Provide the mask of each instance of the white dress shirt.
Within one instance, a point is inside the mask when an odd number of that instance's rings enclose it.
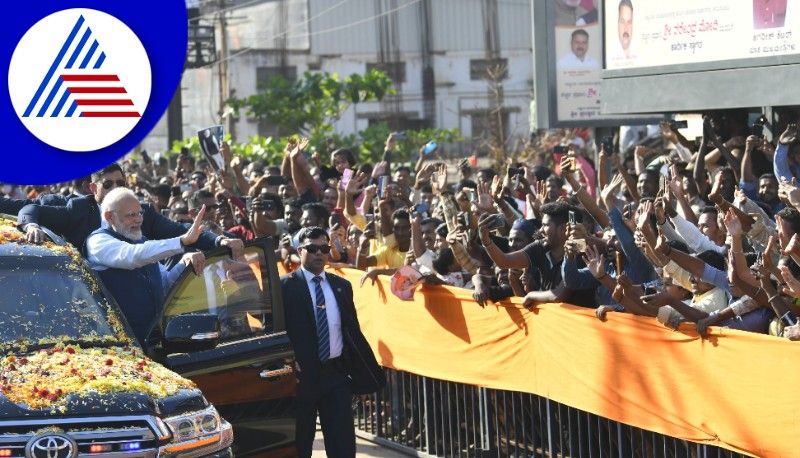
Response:
[[[586,54],[582,60],[573,53],[571,52],[558,59],[557,66],[560,69],[584,69],[588,68],[593,69],[598,69],[601,67],[596,60]]]
[[[692,251],[699,254],[705,251],[714,251],[720,254],[726,255],[726,247],[718,245],[709,239],[699,228],[679,215],[671,218],[671,220],[675,226],[675,230],[683,239]]]
[[[149,240],[139,244],[131,243],[117,239],[108,234],[99,233],[90,235],[86,240],[88,262],[93,270],[100,271],[112,268],[131,270],[151,264],[184,252],[179,237],[162,240]],[[179,276],[186,264],[180,263],[168,271],[162,264],[158,264],[164,286],[167,287]]]
[[[324,271],[319,275],[323,279],[320,283],[325,300],[325,309],[328,323],[330,347],[330,358],[335,358],[341,356],[343,347],[343,343],[341,327],[341,317],[339,308],[331,286]],[[310,294],[314,308],[312,311],[313,316],[316,317],[316,288],[316,284],[313,280],[315,275],[307,270],[302,266],[300,270],[306,281]]]

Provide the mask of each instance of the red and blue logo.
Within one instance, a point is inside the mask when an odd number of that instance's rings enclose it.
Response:
[[[102,65],[106,62],[106,54],[100,46],[99,42],[86,22],[84,17],[81,13],[76,22],[24,112],[23,117],[35,116],[66,117],[78,116],[93,117],[142,117],[137,111],[116,110],[120,107],[133,107],[133,103],[120,79],[118,74],[105,72]],[[115,94],[113,98],[103,97],[108,94]],[[45,99],[45,90],[50,87]]]
[[[4,148],[4,167],[0,167],[0,181],[14,183],[52,183],[84,176],[112,162],[131,150],[144,138],[163,115],[179,83],[185,58],[187,39],[186,11],[183,1],[98,2],[82,2],[82,6],[49,11],[52,2],[33,0],[23,22],[15,22],[13,28],[0,33],[13,40],[4,40],[8,66],[8,104],[0,109],[6,130],[17,131],[7,137],[15,145]],[[36,15],[36,4],[41,11]]]

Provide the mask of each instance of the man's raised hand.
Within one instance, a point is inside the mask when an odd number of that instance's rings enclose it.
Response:
[[[202,227],[203,219],[206,211],[206,207],[204,204],[195,217],[193,223],[189,229],[180,239],[183,246],[193,245],[198,239],[202,231]]]

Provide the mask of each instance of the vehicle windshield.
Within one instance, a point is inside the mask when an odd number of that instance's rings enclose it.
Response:
[[[84,266],[79,266],[70,259],[62,256],[5,256],[0,258],[0,346],[32,350],[54,345],[60,342],[93,345],[113,345],[128,344],[129,340],[114,312],[110,312],[108,304]]]

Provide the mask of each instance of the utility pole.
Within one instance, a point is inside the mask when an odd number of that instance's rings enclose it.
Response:
[[[232,138],[234,137],[233,126],[230,116],[224,117],[226,100],[229,98],[228,59],[229,55],[225,6],[225,0],[219,0],[219,12],[220,38],[220,51],[219,66],[218,70],[219,74],[219,109],[218,113],[219,119],[219,123],[225,127],[225,131],[230,133]]]
[[[489,148],[494,159],[494,165],[499,167],[505,162],[506,152],[506,144],[504,118],[504,101],[503,80],[508,69],[501,64],[500,57],[499,32],[498,27],[498,0],[483,0],[482,9],[484,24],[485,56],[488,63],[487,70],[489,109],[488,116]]]

